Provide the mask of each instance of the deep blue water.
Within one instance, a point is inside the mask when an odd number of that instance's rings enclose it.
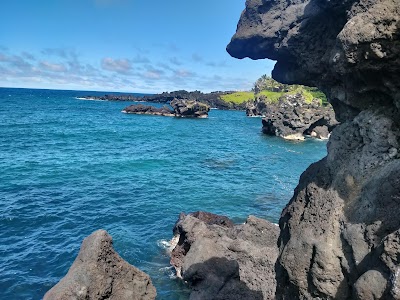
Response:
[[[113,237],[115,248],[124,259],[149,274],[158,290],[158,299],[188,299],[184,284],[172,277],[167,256],[161,242],[171,238],[173,226],[180,212],[203,210],[226,215],[238,222],[243,222],[250,213],[277,223],[281,211],[290,198],[301,174],[309,164],[326,155],[326,143],[312,140],[296,143],[262,135],[260,118],[246,118],[244,111],[228,111],[212,110],[208,119],[181,119],[165,117],[122,114],[121,110],[130,103],[79,100],[74,97],[90,94],[86,92],[18,89],[0,89],[0,299],[40,299],[68,270],[76,256],[83,238],[99,228],[107,229]]]

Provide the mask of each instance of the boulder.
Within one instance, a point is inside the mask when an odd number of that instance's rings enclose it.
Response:
[[[250,215],[245,224],[235,225],[228,218],[204,212],[198,212],[186,215],[182,213],[174,228],[173,249],[171,253],[171,264],[175,267],[177,276],[188,282],[192,289],[190,299],[200,299],[204,300],[219,299],[274,299],[276,285],[274,267],[278,253],[277,240],[279,229],[276,225]]]
[[[151,281],[149,276],[123,260],[115,251],[112,246],[112,237],[104,230],[97,230],[89,236],[85,238],[81,246],[80,252],[65,277],[44,295],[44,300],[90,299],[141,300],[151,300],[156,298],[156,290]]]
[[[279,256],[276,268],[277,280],[277,299],[400,299],[399,239],[400,221],[397,214],[400,209],[400,31],[400,0],[339,0],[335,1],[321,0],[282,0],[272,1],[248,0],[239,22],[236,33],[226,50],[236,58],[250,57],[254,59],[269,58],[277,61],[272,74],[276,80],[289,84],[297,83],[317,87],[326,94],[335,111],[337,120],[341,122],[332,132],[329,140],[327,157],[309,167],[302,175],[291,200],[282,213],[280,221]]]

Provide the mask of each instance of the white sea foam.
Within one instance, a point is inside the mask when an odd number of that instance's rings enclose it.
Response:
[[[106,101],[104,100],[103,100],[92,98],[76,97],[74,98],[80,100],[96,101]]]
[[[167,267],[163,267],[159,269],[159,271],[167,275],[171,279],[176,279],[177,277],[176,272],[175,274],[175,270],[173,266],[165,266]]]
[[[158,239],[157,244],[160,248],[167,249],[170,247],[170,242],[164,239],[160,240],[159,241]]]

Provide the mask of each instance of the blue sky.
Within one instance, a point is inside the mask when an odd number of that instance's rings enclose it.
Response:
[[[238,60],[229,56],[225,49],[235,31],[241,13],[245,5],[245,0],[204,0],[200,1],[182,0],[156,0],[150,1],[138,0],[2,0],[2,9],[0,15],[0,87],[22,87],[156,93],[180,89],[208,91],[225,90],[248,90],[261,74],[270,74],[274,63],[267,60],[253,61],[249,59]]]

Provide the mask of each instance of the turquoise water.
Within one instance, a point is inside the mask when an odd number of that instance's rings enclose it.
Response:
[[[247,118],[243,111],[228,111],[212,110],[208,119],[180,119],[165,117],[122,114],[121,110],[129,103],[79,100],[74,97],[90,94],[85,92],[17,89],[0,89],[0,299],[39,299],[66,273],[77,254],[83,238],[99,228],[107,229],[113,237],[115,248],[124,259],[150,274],[158,292],[158,299],[187,299],[187,288],[174,277],[162,242],[171,238],[173,226],[180,212],[204,210],[229,216],[236,222],[243,222],[250,213],[277,223],[282,209],[290,198],[300,175],[309,164],[326,155],[326,144],[320,141],[290,142],[261,134],[261,119]]]

